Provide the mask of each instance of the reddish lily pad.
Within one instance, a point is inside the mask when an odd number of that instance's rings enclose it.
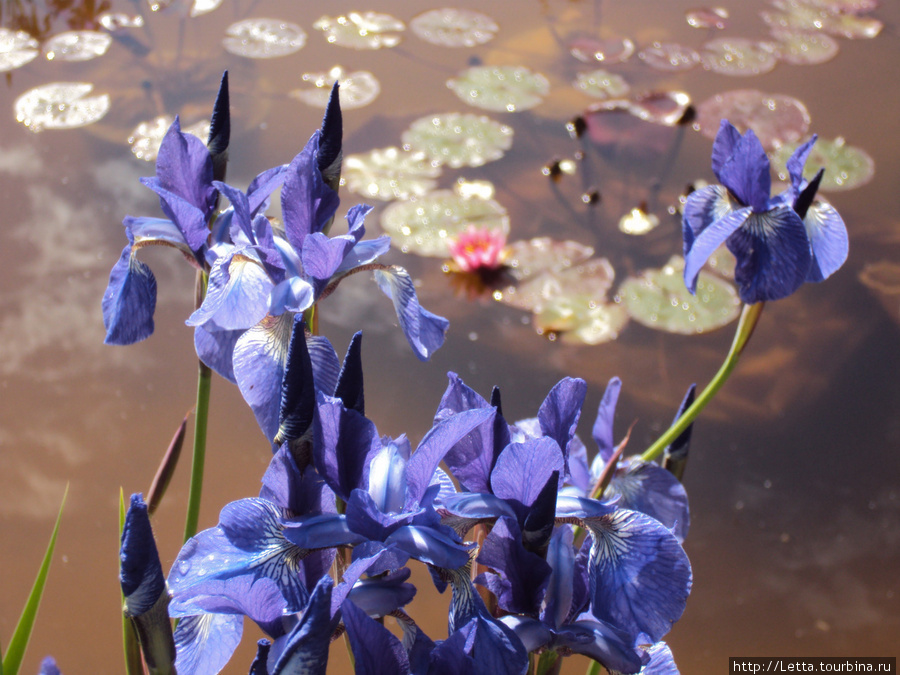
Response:
[[[768,152],[781,144],[787,144],[800,141],[807,133],[810,123],[810,116],[804,104],[793,97],[777,94],[769,94],[756,90],[736,90],[715,95],[700,104],[697,109],[698,116],[695,125],[704,135],[711,139],[715,138],[722,119],[727,119],[742,132],[752,128]]]
[[[630,91],[630,87],[624,78],[620,75],[611,73],[601,69],[585,73],[579,73],[573,86],[593,97],[601,99],[615,99],[627,96]]]
[[[704,29],[722,29],[726,28],[728,24],[729,14],[725,8],[718,7],[716,8],[696,8],[688,10],[685,14],[686,20],[689,25],[695,28]]]
[[[586,35],[576,35],[567,41],[570,54],[577,59],[585,63],[594,63],[613,64],[622,62],[631,57],[635,50],[633,41],[625,37],[600,38]]]
[[[533,318],[534,325],[538,332],[555,338],[558,334],[562,341],[572,344],[596,345],[615,340],[628,323],[630,317],[621,305],[607,302],[598,302],[591,295],[577,294],[568,294],[552,298],[536,311]]]
[[[771,32],[772,36],[777,40],[779,57],[782,61],[795,65],[812,65],[826,62],[835,57],[839,49],[837,41],[825,34],[774,28]]]

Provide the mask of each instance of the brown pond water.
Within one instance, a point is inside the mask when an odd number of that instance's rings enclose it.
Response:
[[[458,50],[428,44],[406,31],[398,48],[362,52],[328,44],[311,26],[319,16],[359,9],[390,13],[406,22],[429,6],[397,1],[355,6],[329,1],[226,1],[215,12],[188,20],[148,12],[147,30],[134,30],[151,51],[140,57],[118,41],[99,59],[80,62],[37,60],[6,74],[0,95],[0,538],[0,645],[6,646],[40,560],[66,483],[70,492],[51,573],[23,673],[35,673],[43,655],[53,654],[66,674],[120,672],[117,495],[146,490],[175,426],[193,405],[196,363],[186,319],[192,306],[193,272],[170,250],[141,255],[157,274],[160,294],[154,336],[130,348],[104,346],[100,302],[110,268],[124,243],[123,215],[157,215],[157,198],[137,182],[154,168],[133,156],[125,140],[137,123],[163,113],[180,113],[187,124],[208,114],[222,70],[231,71],[233,122],[229,182],[243,187],[260,170],[291,159],[319,123],[321,112],[287,96],[306,73],[342,66],[371,71],[381,82],[381,95],[369,106],[345,112],[345,155],[398,144],[401,132],[414,120],[433,112],[481,112],[462,103],[444,83],[474,62],[527,66],[550,77],[551,94],[532,111],[484,114],[515,128],[513,147],[504,158],[476,169],[446,170],[438,180],[447,189],[457,177],[490,180],[511,221],[511,240],[542,236],[576,240],[607,256],[619,275],[662,264],[681,249],[679,221],[665,212],[687,183],[709,179],[709,139],[688,127],[664,171],[660,162],[613,162],[590,150],[595,172],[586,187],[582,173],[553,184],[540,171],[550,159],[572,157],[579,147],[563,126],[592,101],[567,83],[593,68],[572,58],[557,42],[576,27],[593,35],[630,37],[641,47],[657,39],[699,46],[714,35],[688,26],[684,12],[695,4],[678,0],[499,1],[488,8],[501,29],[488,44]],[[679,74],[651,70],[636,60],[608,66],[638,89],[683,90],[697,103],[726,90],[749,88],[795,96],[808,106],[813,130],[825,138],[842,136],[874,157],[874,180],[856,190],[828,193],[850,229],[851,257],[836,277],[768,306],[738,371],[697,423],[686,479],[693,525],[685,546],[694,568],[694,587],[684,616],[667,637],[682,673],[727,673],[727,658],[735,655],[896,656],[900,626],[900,300],[897,281],[900,258],[900,40],[900,3],[884,0],[872,14],[886,25],[876,39],[841,40],[838,56],[822,65],[780,65],[755,77],[731,77],[696,68]],[[416,441],[427,429],[451,369],[484,394],[499,383],[508,419],[532,416],[549,388],[564,375],[583,376],[590,385],[580,432],[586,439],[606,380],[617,374],[625,383],[616,421],[619,436],[636,419],[629,447],[640,452],[668,423],[688,384],[708,382],[731,342],[731,327],[694,336],[666,334],[632,323],[610,344],[576,346],[538,336],[526,312],[454,291],[438,260],[394,253],[419,281],[422,305],[452,320],[447,343],[428,364],[416,361],[395,325],[389,304],[362,274],[343,285],[322,309],[322,330],[342,352],[354,330],[364,328],[368,413],[383,434],[407,433]],[[235,387],[217,378],[213,388],[208,470],[200,526],[211,527],[226,502],[255,494],[270,451]],[[85,81],[112,98],[108,115],[89,127],[33,133],[15,120],[14,100],[32,87],[58,81]],[[296,22],[309,34],[304,48],[286,57],[256,61],[227,53],[221,43],[226,27],[241,18],[265,16]],[[154,523],[166,569],[180,547],[187,468],[177,475]],[[730,25],[718,35],[765,38],[761,3],[729,0]],[[410,609],[433,638],[444,637],[445,603],[419,574],[421,593]],[[622,234],[615,226],[620,216],[644,199],[662,222],[644,238]],[[83,24],[92,3],[59,3],[61,13],[38,27],[50,35]],[[251,628],[228,672],[246,672],[256,635]],[[9,26],[17,11],[44,13],[41,3],[3,2],[3,26]],[[578,197],[594,185],[604,201],[589,208]],[[110,9],[135,14],[136,2],[113,0]],[[564,672],[584,672],[585,661],[573,659]],[[453,6],[484,10],[486,3],[467,0]],[[343,190],[343,208],[364,200]],[[367,223],[377,232],[381,201]]]

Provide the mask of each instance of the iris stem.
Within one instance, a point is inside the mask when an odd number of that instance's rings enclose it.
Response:
[[[711,400],[727,380],[734,369],[758,322],[764,307],[766,303],[762,302],[744,306],[738,324],[732,345],[723,363],[714,377],[683,415],[676,420],[669,429],[658,438],[641,456],[642,460],[648,462],[654,461],[660,457],[665,449],[688,427]]]
[[[210,368],[203,363],[199,362],[192,459],[191,476],[184,534],[185,542],[197,533],[204,473],[210,396],[212,374]],[[200,271],[197,276],[196,306],[199,307],[205,295],[208,281],[208,272]]]

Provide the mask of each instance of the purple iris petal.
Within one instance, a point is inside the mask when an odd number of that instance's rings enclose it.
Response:
[[[181,618],[175,630],[176,658],[175,665],[177,672],[201,675],[214,675],[222,670],[228,663],[241,639],[243,627],[243,617],[238,614],[201,614]]]
[[[813,260],[806,281],[819,282],[827,278],[841,267],[848,257],[849,249],[849,243],[846,227],[841,217],[833,206],[823,201],[817,201],[810,206],[803,221],[812,249]]]
[[[803,223],[798,215],[789,206],[780,206],[770,211],[752,214],[748,219],[727,241],[728,248],[736,257],[735,279],[739,286],[741,300],[747,304],[783,298],[797,290],[806,280],[811,264],[811,250]]]
[[[655,519],[635,511],[619,509],[613,513],[599,519],[584,520],[593,538],[590,556],[591,610],[594,617],[625,631],[635,639],[645,634],[654,642],[658,641],[682,615],[691,586],[692,576],[688,558],[672,533]]]
[[[570,526],[562,525],[554,530],[549,543],[546,556],[546,562],[551,569],[541,608],[540,619],[554,628],[559,628],[568,618],[572,607],[575,557],[574,544],[574,534]]]
[[[383,541],[387,545],[394,544],[399,549],[413,558],[432,566],[445,569],[457,569],[463,567],[469,560],[468,546],[457,542],[445,535],[431,528],[410,525],[399,528]]]
[[[140,494],[131,495],[129,508],[126,514],[121,540],[119,577],[123,595],[125,599],[125,611],[128,616],[140,616],[152,608],[165,590],[165,580],[150,522],[147,506]]]
[[[751,206],[756,212],[765,211],[770,200],[771,186],[770,164],[762,144],[752,130],[748,130],[734,145],[731,158],[724,162],[717,174],[721,183],[728,188],[743,205]]]
[[[786,165],[789,175],[792,189],[794,193],[794,197],[799,193],[802,188],[804,167],[809,154],[817,139],[815,134],[810,140],[796,148],[787,162]]]
[[[295,516],[311,513],[334,513],[334,500],[333,495],[313,467],[309,466],[300,472],[291,454],[283,445],[273,456],[262,479],[262,486],[259,496],[275,504]]]
[[[478,557],[478,562],[497,571],[499,575],[489,575],[483,583],[496,595],[500,607],[509,612],[532,615],[536,615],[539,610],[552,569],[541,556],[526,550],[522,544],[522,534],[515,519],[509,518],[499,518],[484,541]]]
[[[367,538],[350,530],[348,523],[348,518],[345,514],[329,513],[323,514],[311,514],[285,520],[283,535],[290,542],[300,548],[307,549],[355,544],[364,542]]]
[[[294,317],[291,313],[277,316],[268,315],[258,324],[243,333],[236,342],[233,354],[233,366],[235,379],[245,400],[251,408],[266,438],[272,441],[278,430],[282,381]]]
[[[207,292],[202,304],[189,318],[186,322],[188,326],[196,326],[212,322],[214,327],[226,330],[244,330],[259,323],[266,315],[269,295],[273,287],[272,282],[251,247],[243,249],[234,249],[228,254],[218,258],[210,271]]]
[[[529,507],[534,503],[550,476],[555,472],[562,473],[564,463],[562,451],[556,441],[549,437],[527,439],[524,443],[511,443],[501,452],[491,475],[491,485],[493,494],[510,503],[515,510],[520,511],[522,506]]]
[[[552,388],[543,402],[538,412],[538,418],[542,434],[555,440],[563,454],[564,462],[567,460],[569,443],[574,435],[580,415],[587,389],[586,381],[579,378],[564,378]],[[560,475],[566,475],[562,470]]]
[[[622,495],[620,506],[649,515],[671,529],[680,543],[684,541],[689,527],[688,497],[683,485],[667,470],[654,463],[643,462],[636,458],[632,458],[627,463],[623,471],[618,471],[610,483],[611,495]]]
[[[351,492],[357,488],[365,488],[368,481],[369,464],[372,457],[380,451],[382,446],[374,424],[354,410],[345,410],[341,401],[319,392],[317,400],[317,413],[314,418],[313,433],[313,451],[316,467],[326,482],[335,494],[346,501],[350,499]]]
[[[262,172],[253,179],[248,187],[247,193],[249,212],[254,215],[265,211],[268,204],[268,199],[271,193],[283,185],[287,173],[288,165],[281,165]]]
[[[306,338],[307,346],[313,371],[314,382],[316,389],[328,394],[335,392],[341,368],[337,353],[328,339],[323,336],[311,335]]]
[[[405,567],[387,575],[365,579],[361,579],[354,583],[348,597],[357,606],[362,609],[370,616],[385,616],[397,609],[410,603],[416,594],[416,587],[412,584],[406,583],[411,574],[411,570]]]
[[[683,254],[686,258],[693,247],[695,239],[709,226],[731,213],[737,205],[729,195],[727,189],[719,185],[711,185],[691,193],[687,198],[684,208],[683,224],[682,231],[684,243]]]
[[[38,674],[39,675],[61,675],[61,673],[54,658],[49,655],[42,660]]]
[[[582,618],[561,628],[557,633],[554,646],[566,647],[577,653],[588,656],[604,665],[609,671],[623,674],[645,672],[641,669],[649,660],[640,649],[632,646],[632,640],[628,634],[600,621],[588,618]]]
[[[194,333],[194,343],[196,352],[201,361],[215,372],[231,382],[236,382],[233,364],[233,357],[236,344],[239,338],[244,332],[243,330],[222,331],[218,330],[212,332],[208,331],[202,326],[197,326]]]
[[[405,269],[395,266],[387,270],[377,270],[374,275],[381,290],[392,300],[402,330],[417,356],[422,360],[427,360],[443,343],[449,324],[447,319],[433,314],[422,308],[419,304],[411,277]]]
[[[375,507],[383,513],[398,513],[402,511],[406,502],[407,490],[407,465],[410,454],[408,439],[403,438],[404,442],[399,444],[389,440],[377,454],[373,456],[370,462],[370,466],[367,490]]]
[[[455,516],[476,522],[486,520],[491,520],[503,516],[517,518],[517,513],[505,500],[488,493],[464,492],[448,496],[442,499],[440,508]]]
[[[386,628],[370,617],[352,602],[348,600],[342,606],[342,615],[353,654],[356,675],[398,675],[409,672],[409,659],[401,642]]]
[[[302,251],[306,237],[314,232],[321,232],[326,223],[333,217],[339,202],[337,193],[325,184],[316,162],[321,132],[316,131],[304,148],[292,161],[287,170],[281,193],[281,200],[286,238],[296,251]]]
[[[647,651],[650,659],[641,671],[641,675],[679,675],[679,671],[675,663],[671,650],[665,642],[658,642],[650,647]]]
[[[314,232],[306,237],[301,254],[301,258],[304,274],[313,281],[317,296],[323,290],[332,276],[342,264],[349,251],[354,247],[357,241],[352,235],[344,235],[329,237],[320,232]]]
[[[714,173],[718,176],[724,166],[732,156],[736,145],[741,137],[740,132],[726,119],[720,120],[720,127],[714,141],[712,153],[712,168]]]
[[[162,211],[174,222],[183,233],[185,240],[192,251],[198,252],[207,244],[210,233],[208,225],[209,212],[201,209],[180,195],[166,189],[158,178],[151,177],[140,179],[144,185],[158,194]]]
[[[375,239],[358,241],[354,247],[346,254],[342,264],[334,271],[334,276],[338,277],[358,267],[372,262],[390,250],[390,237],[386,236],[382,236]]]
[[[213,208],[215,201],[215,191],[212,187],[213,175],[213,164],[208,149],[202,140],[192,134],[181,132],[179,119],[177,115],[161,142],[156,164],[156,176],[161,187],[177,195],[203,212],[208,212]]]
[[[270,654],[270,661],[276,661],[271,669],[272,675],[286,675],[296,673],[307,675],[325,675],[327,667],[328,651],[332,634],[337,622],[331,614],[331,594],[333,583],[329,576],[325,575],[318,583],[297,625],[278,647],[277,653]]]
[[[133,254],[131,243],[123,249],[119,259],[111,271],[108,286],[103,296],[102,305],[104,324],[107,332],[104,342],[108,344],[128,345],[143,340],[150,336],[154,329],[153,315],[156,303],[156,281],[149,267],[139,261]]]
[[[685,253],[684,281],[691,293],[696,293],[697,280],[700,270],[715,250],[723,243],[731,238],[753,215],[750,206],[732,212],[710,224],[694,239],[690,250]],[[694,193],[688,197],[688,204],[692,199]],[[688,211],[686,207],[685,212],[686,219]]]
[[[604,464],[608,462],[615,452],[615,445],[613,429],[615,410],[621,389],[622,383],[618,377],[614,377],[608,383],[598,409],[597,416],[592,429],[592,435],[598,447],[598,453]]]
[[[529,664],[527,652],[519,639],[512,630],[499,621],[481,616],[477,616],[460,630],[466,635],[466,649],[475,662],[474,674],[479,675],[525,675]]]

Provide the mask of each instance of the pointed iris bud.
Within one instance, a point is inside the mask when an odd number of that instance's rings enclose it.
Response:
[[[670,445],[665,448],[662,466],[681,482],[686,465],[691,437],[693,424],[690,424]],[[692,384],[688,390],[681,404],[673,422],[678,420],[694,402],[696,384]]]
[[[318,168],[328,186],[337,191],[339,186],[342,162],[342,116],[339,98],[339,83],[335,81],[326,109],[321,128],[321,137],[317,162]]]
[[[361,356],[361,346],[362,332],[357,332],[353,337],[347,351],[334,392],[335,397],[341,399],[345,408],[355,410],[363,416],[365,413],[363,383],[363,374]]]
[[[279,420],[279,428],[274,440],[276,447],[286,442],[299,440],[312,425],[315,403],[315,391],[312,365],[305,334],[305,323],[298,319],[293,325],[284,375],[282,383],[281,406]]]
[[[812,204],[824,174],[824,167],[818,171],[816,175],[806,186],[800,193],[792,206],[802,220],[804,219],[809,209]]]
[[[120,582],[125,601],[124,612],[133,622],[138,635],[145,661],[151,673],[174,673],[175,646],[168,614],[169,597],[166,590],[165,581],[149,518],[147,506],[140,494],[133,494],[126,516],[122,534],[120,556]]]
[[[228,84],[228,72],[224,71],[211,118],[210,129],[207,146],[213,161],[213,170],[214,180],[225,181],[228,150],[230,139],[230,106]]]

